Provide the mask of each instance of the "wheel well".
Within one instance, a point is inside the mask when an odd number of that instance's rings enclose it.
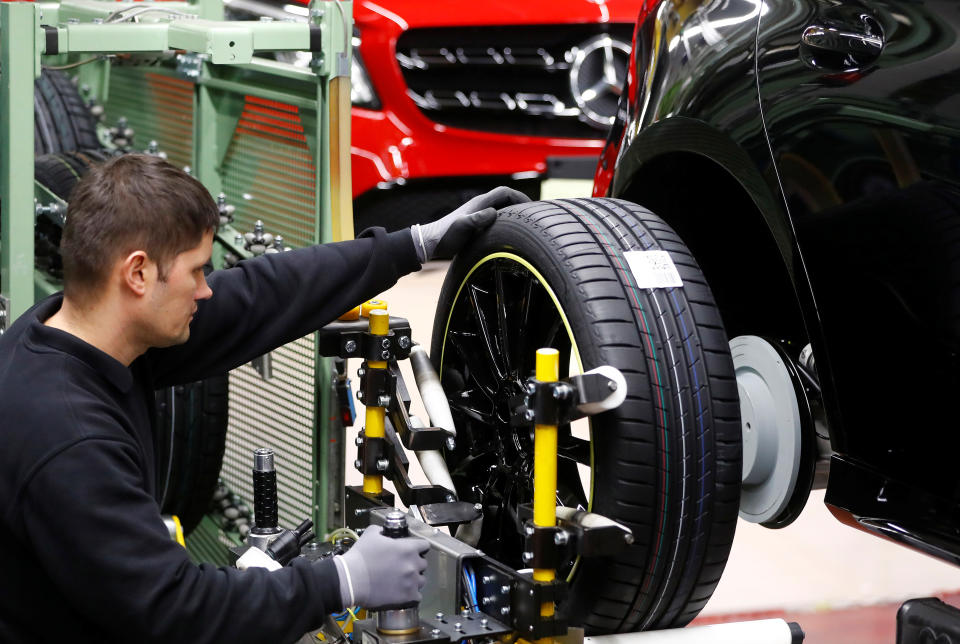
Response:
[[[758,208],[745,189],[721,166],[704,157],[688,153],[672,153],[647,162],[621,197],[645,206],[668,222],[691,250],[713,291],[729,337],[746,334],[758,335],[805,344],[807,336],[796,294],[782,256]]]

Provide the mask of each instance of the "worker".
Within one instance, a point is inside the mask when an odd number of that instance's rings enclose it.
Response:
[[[391,233],[376,227],[351,240],[262,256],[204,277],[219,216],[216,204],[198,181],[155,156],[125,155],[92,168],[71,195],[61,246],[64,269],[64,290],[35,304],[0,337],[0,639],[4,643],[72,642],[275,643],[292,641],[320,626],[325,616],[352,605],[374,608],[420,600],[427,543],[418,538],[391,539],[370,528],[347,553],[313,563],[300,559],[279,570],[222,568],[191,563],[186,550],[170,539],[157,502],[155,448],[157,436],[151,425],[155,389],[220,374],[321,327],[355,305],[378,294],[440,252],[451,255],[495,220],[495,209],[528,200],[522,193],[502,187],[475,198],[437,222]]]

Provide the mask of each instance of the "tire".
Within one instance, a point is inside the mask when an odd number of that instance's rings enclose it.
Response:
[[[156,392],[154,426],[158,436],[157,461],[162,512],[179,516],[185,532],[189,533],[199,523],[207,509],[216,487],[225,445],[228,416],[227,396],[228,378],[226,374],[201,381],[162,389]],[[70,193],[92,164],[106,160],[109,156],[108,151],[96,149],[73,152],[61,152],[38,157],[35,162],[35,180],[61,199],[68,201]],[[37,221],[35,240],[37,267],[58,278],[62,278],[62,262],[59,250],[62,227],[55,219],[40,217]]]
[[[535,350],[549,345],[561,351],[561,378],[568,374],[566,355],[579,359],[583,371],[607,364],[622,370],[627,382],[627,399],[619,408],[590,418],[588,431],[567,425],[559,428],[558,497],[564,505],[580,505],[631,528],[635,543],[617,555],[577,562],[559,574],[567,576],[571,592],[559,611],[590,634],[679,627],[689,623],[705,605],[719,581],[731,547],[738,513],[741,472],[741,433],[737,390],[727,338],[711,293],[694,259],[672,229],[649,211],[630,202],[608,199],[575,199],[521,204],[501,210],[494,225],[455,258],[442,289],[433,333],[432,356],[450,402],[458,432],[457,448],[446,455],[460,499],[483,504],[484,518],[479,549],[515,568],[522,568],[516,506],[532,501],[532,443],[528,432],[509,427],[511,398],[522,393],[521,383],[533,373]],[[628,250],[667,250],[683,282],[683,288],[639,289],[623,255]]]
[[[35,108],[35,155],[40,155],[66,151],[99,148],[100,144],[96,131],[96,120],[83,100],[70,77],[64,71],[50,70],[43,70],[41,75],[35,82],[34,100]]]
[[[159,482],[162,513],[178,515],[185,533],[191,532],[199,523],[208,510],[217,485],[225,448],[228,414],[228,376],[224,374],[201,381],[157,390],[154,430],[159,433],[161,448],[158,452],[158,472],[165,473]]]

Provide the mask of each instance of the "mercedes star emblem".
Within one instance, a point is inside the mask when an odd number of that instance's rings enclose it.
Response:
[[[586,121],[598,128],[607,128],[612,124],[623,88],[630,51],[630,44],[605,34],[590,39],[568,52],[573,58],[570,76],[571,92]]]

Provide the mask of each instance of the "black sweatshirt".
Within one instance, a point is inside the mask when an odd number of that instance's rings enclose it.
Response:
[[[291,641],[321,624],[324,615],[341,609],[337,570],[331,558],[315,565],[300,561],[279,571],[222,569],[191,563],[185,550],[170,539],[158,508],[151,415],[154,388],[197,380],[226,371],[318,328],[420,267],[409,231],[390,234],[374,228],[359,239],[264,256],[210,275],[213,298],[199,302],[187,344],[149,351],[127,367],[70,334],[42,325],[60,306],[62,295],[50,296],[22,315],[0,340],[0,642],[217,642],[270,644]]]

